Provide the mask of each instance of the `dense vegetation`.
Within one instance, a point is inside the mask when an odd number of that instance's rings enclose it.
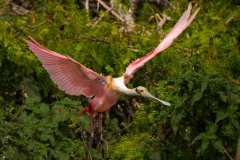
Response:
[[[0,5],[0,127],[0,154],[3,159],[122,159],[130,160],[135,159],[147,159],[151,160],[166,159],[230,159],[235,157],[237,144],[240,128],[240,56],[239,52],[240,44],[240,8],[237,0],[223,1],[197,1],[201,9],[195,20],[171,46],[152,60],[137,72],[128,87],[144,86],[148,88],[152,94],[171,103],[171,107],[165,107],[151,100],[123,95],[116,105],[108,112],[103,114],[103,137],[102,146],[98,149],[89,150],[89,124],[88,115],[78,116],[77,111],[88,105],[88,100],[83,96],[76,97],[67,95],[58,89],[33,53],[29,50],[24,41],[30,35],[46,47],[64,55],[68,55],[97,72],[116,77],[124,73],[127,64],[151,51],[171,29],[188,5],[187,1],[171,1],[172,4],[177,4],[175,9],[168,9],[163,12],[173,19],[166,22],[161,30],[156,30],[156,23],[154,19],[148,21],[149,17],[162,12],[152,5],[144,4],[136,16],[136,26],[131,33],[120,32],[121,24],[110,12],[100,11],[101,21],[92,27],[95,23],[92,16],[88,12],[73,1],[48,1],[44,0],[32,1],[30,6],[26,9],[17,7],[14,3],[1,0]]]

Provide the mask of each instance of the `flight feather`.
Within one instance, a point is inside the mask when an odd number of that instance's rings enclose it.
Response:
[[[107,81],[106,77],[103,76],[84,66],[80,63],[68,56],[64,56],[50,50],[49,50],[41,45],[35,40],[31,37],[30,36],[28,37],[32,40],[30,41],[26,40],[27,43],[31,51],[35,53],[35,54],[42,63],[44,68],[46,69],[54,83],[58,85],[59,89],[60,89],[71,95],[80,95],[82,94],[88,97],[91,97],[97,94],[99,94],[105,89],[102,87],[106,87]]]
[[[186,10],[178,21],[175,25],[173,29],[169,32],[158,46],[153,50],[147,54],[143,57],[134,61],[127,66],[125,73],[125,83],[128,83],[133,76],[134,73],[141,67],[160,52],[166,49],[172,44],[174,39],[180,35],[189,25],[193,20],[197,14],[200,8],[198,8],[190,18],[188,20],[192,7],[191,3],[190,3],[187,10]]]

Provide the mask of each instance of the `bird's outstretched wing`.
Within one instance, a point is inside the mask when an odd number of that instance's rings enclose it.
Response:
[[[187,10],[186,10],[178,21],[175,25],[173,29],[169,32],[158,46],[153,50],[147,54],[143,57],[134,61],[127,66],[125,73],[125,83],[128,83],[131,78],[132,78],[134,73],[147,62],[155,56],[160,52],[164,50],[170,46],[175,38],[179,36],[193,20],[197,14],[200,8],[197,9],[190,19],[188,19],[191,11],[192,7],[191,3],[190,3]]]
[[[46,69],[54,83],[58,85],[59,89],[60,89],[71,95],[80,95],[82,94],[88,97],[91,97],[97,94],[101,93],[106,85],[107,78],[99,74],[84,66],[70,57],[68,56],[64,56],[52,51],[47,49],[39,44],[36,40],[29,36],[30,40],[32,41],[25,40],[31,51],[35,53],[35,54],[42,63],[44,68]]]

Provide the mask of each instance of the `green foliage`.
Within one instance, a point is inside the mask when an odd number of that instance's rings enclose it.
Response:
[[[224,78],[222,78],[215,74],[207,73],[202,74],[195,71],[186,71],[186,72],[176,77],[172,77],[169,82],[177,88],[174,94],[174,106],[172,109],[172,115],[171,124],[175,134],[179,133],[182,138],[190,142],[197,150],[198,155],[212,154],[216,156],[218,152],[224,153],[224,147],[230,150],[234,150],[236,144],[234,141],[238,136],[240,132],[238,123],[239,119],[239,107],[240,102],[238,97],[240,96],[240,86],[236,86]],[[227,141],[228,143],[227,147],[222,144]],[[209,149],[213,147],[216,151]]]
[[[148,23],[149,17],[161,12],[154,6],[146,4],[137,12],[135,29],[130,33],[118,32],[122,25],[108,12],[100,11],[101,21],[94,26],[95,22],[87,11],[78,6],[74,1],[52,1],[40,0],[32,1],[27,10],[21,10],[21,14],[13,11],[10,5],[5,5],[6,1],[0,1],[0,125],[0,156],[9,159],[112,159],[147,159],[151,160],[166,159],[228,159],[227,152],[231,157],[235,157],[237,138],[239,134],[240,78],[240,57],[239,52],[240,10],[234,1],[199,1],[200,11],[191,25],[173,42],[172,46],[149,62],[135,74],[128,87],[146,86],[152,94],[161,99],[172,102],[170,107],[165,107],[155,102],[141,98],[137,99],[139,107],[132,122],[130,120],[122,122],[117,117],[111,118],[104,116],[103,137],[107,142],[98,150],[88,151],[89,133],[89,121],[87,115],[77,117],[77,111],[88,104],[88,100],[82,96],[76,97],[66,95],[54,85],[48,74],[34,54],[27,47],[24,40],[31,36],[44,46],[63,55],[68,55],[96,72],[115,77],[122,75],[129,63],[151,51],[172,28],[187,6],[188,1],[170,1],[177,4],[175,8],[163,11],[173,19],[166,22],[161,30],[156,31],[156,23],[153,19]],[[124,1],[123,7],[126,11],[130,5],[129,1]],[[128,106],[128,96],[122,96]],[[104,150],[108,143],[109,152]]]
[[[1,149],[0,155],[5,156],[6,159],[16,159],[17,156],[20,159],[27,159],[30,157],[34,157],[34,159],[70,159],[70,157],[75,158],[85,159],[87,150],[84,147],[84,143],[86,143],[74,138],[75,136],[75,127],[77,123],[86,123],[83,118],[77,117],[76,113],[78,109],[77,102],[72,102],[70,99],[66,98],[64,100],[55,102],[55,103],[49,106],[44,103],[40,103],[39,97],[34,99],[26,99],[25,105],[20,106],[17,111],[12,114],[1,109],[1,119],[0,124],[1,132],[0,139]]]

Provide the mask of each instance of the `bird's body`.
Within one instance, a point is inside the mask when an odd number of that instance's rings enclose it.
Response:
[[[33,41],[26,41],[29,47],[43,64],[43,66],[48,72],[51,78],[58,86],[62,90],[71,95],[79,95],[83,94],[87,97],[94,97],[90,103],[82,110],[77,113],[80,115],[88,111],[90,117],[91,129],[92,127],[92,118],[93,114],[97,113],[101,113],[106,111],[110,109],[116,102],[119,98],[120,94],[123,93],[129,95],[137,96],[141,96],[153,99],[165,105],[170,106],[170,103],[158,99],[150,94],[145,88],[140,86],[132,89],[127,88],[126,85],[130,80],[135,72],[146,63],[160,52],[164,50],[170,46],[175,38],[179,36],[183,31],[192,21],[198,13],[199,9],[188,19],[191,11],[191,4],[189,4],[188,9],[184,12],[182,16],[171,31],[170,31],[158,46],[152,51],[147,54],[143,57],[134,61],[128,65],[124,74],[120,77],[116,78],[112,78],[112,76],[106,76],[106,77],[101,74],[99,74],[84,66],[70,57],[61,55],[42,46],[36,41],[32,37],[28,37]]]
[[[79,114],[83,114],[84,112],[88,112],[93,114],[95,113],[108,111],[116,102],[118,100],[121,93],[117,89],[116,91],[117,83],[115,82],[117,78],[112,78],[111,76],[107,76],[107,83],[103,88],[103,93],[97,96],[95,96],[88,106],[84,109],[86,110],[79,111]]]

